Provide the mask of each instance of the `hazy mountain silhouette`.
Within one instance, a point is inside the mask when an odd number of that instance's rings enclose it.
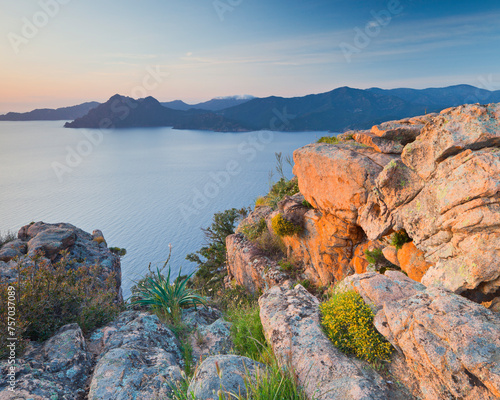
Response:
[[[84,116],[92,109],[98,106],[101,103],[95,102],[88,102],[74,106],[55,109],[36,109],[30,112],[22,113],[10,112],[4,115],[0,115],[0,121],[26,121],[45,120],[49,121],[56,120],[72,120]]]

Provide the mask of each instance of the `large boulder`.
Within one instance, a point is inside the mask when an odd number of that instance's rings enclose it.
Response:
[[[374,371],[362,362],[348,357],[335,348],[324,333],[320,324],[319,301],[301,286],[297,285],[294,289],[276,286],[264,293],[259,300],[261,318],[265,334],[276,355],[283,363],[291,365],[294,369],[299,381],[309,399],[326,400],[332,400],[343,399],[348,400],[361,399],[365,400],[374,399],[403,399],[400,394],[391,390],[386,382]]]
[[[112,323],[96,331],[91,338],[93,350],[99,355],[91,381],[88,400],[127,400],[138,399],[151,400],[159,398],[168,398],[171,392],[171,388],[181,377],[181,369],[183,361],[179,343],[174,334],[154,315],[133,311],[128,311],[123,313]]]
[[[34,345],[23,357],[16,360],[16,381],[14,393],[10,389],[8,373],[10,366],[6,360],[1,362],[2,374],[0,378],[0,399],[4,400],[25,399],[50,399],[77,400],[82,398],[85,394],[85,384],[90,374],[92,365],[92,356],[88,349],[81,330],[77,324],[71,324],[63,327],[51,338],[42,345]]]
[[[500,316],[480,305],[440,288],[431,288],[411,296],[397,301],[385,302],[375,318],[376,327],[405,357],[411,371],[417,377],[421,390],[425,395],[425,399],[434,400],[462,399],[466,400],[489,399],[498,399],[500,395]]]
[[[247,395],[245,380],[254,379],[256,375],[265,373],[265,366],[249,358],[235,355],[219,355],[207,358],[199,367],[190,383],[188,390],[188,396],[194,395],[197,400],[215,400],[219,399],[219,392],[229,398],[240,395],[245,399]]]
[[[345,142],[338,144],[323,144],[319,143],[307,145],[294,152],[294,173],[298,178],[300,191],[308,202],[321,211],[332,215],[354,225],[358,217],[358,210],[366,203],[368,196],[374,185],[375,180],[385,165],[397,156],[382,154],[367,146],[356,143]]]

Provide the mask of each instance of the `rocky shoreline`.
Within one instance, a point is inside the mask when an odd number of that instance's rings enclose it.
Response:
[[[498,262],[500,254],[500,104],[461,106],[428,115],[380,124],[367,131],[350,131],[327,143],[310,144],[294,152],[295,173],[300,193],[283,198],[275,208],[261,203],[241,222],[235,234],[227,236],[227,287],[242,286],[250,293],[259,293],[260,318],[266,338],[278,360],[288,368],[292,368],[308,400],[379,399],[471,400],[500,398],[500,268]],[[63,326],[44,343],[32,342],[24,355],[16,361],[16,392],[10,391],[8,360],[1,361],[0,399],[172,399],[172,387],[185,376],[182,346],[175,333],[155,315],[142,311],[127,310],[86,337],[77,323]],[[191,328],[189,339],[198,366],[188,388],[199,399],[213,399],[221,386],[230,391],[244,390],[243,374],[257,375],[268,367],[236,354],[231,338],[231,326],[215,308],[183,309],[182,322]],[[29,263],[36,254],[48,263],[58,263],[64,250],[78,267],[102,266],[104,275],[113,273],[120,277],[120,259],[108,249],[101,231],[86,233],[69,224],[46,224],[39,222],[22,227],[17,239],[0,246],[0,273],[4,281],[15,281],[17,262]],[[321,325],[320,304],[322,292],[334,283],[338,290],[354,290],[373,309],[375,329],[396,349],[385,370],[376,370],[366,362],[340,352],[327,337]],[[277,215],[300,229],[281,238],[284,246],[282,260],[267,253],[248,235],[249,227],[272,238],[277,235],[273,223]],[[120,279],[115,286],[117,301],[121,300]],[[306,283],[316,288],[317,297],[305,289]],[[294,260],[294,266],[282,263]]]

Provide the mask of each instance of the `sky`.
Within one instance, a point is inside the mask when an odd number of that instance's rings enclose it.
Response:
[[[191,104],[216,97],[247,94],[262,97],[274,95],[288,97],[326,92],[343,85],[357,88],[440,87],[457,84],[469,84],[491,90],[500,90],[500,2],[486,0],[478,2],[462,1],[393,0],[387,1],[329,0],[97,0],[0,0],[0,113],[75,105],[87,101],[105,101],[116,93],[136,98],[152,96],[161,101],[182,100]]]

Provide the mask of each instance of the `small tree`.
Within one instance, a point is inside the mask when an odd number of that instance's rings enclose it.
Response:
[[[247,215],[248,210],[244,208],[240,209],[233,208],[219,213],[214,214],[212,223],[207,229],[202,229],[204,233],[206,241],[206,245],[196,252],[187,255],[186,260],[197,263],[199,267],[194,275],[193,280],[194,287],[216,290],[222,287],[223,280],[226,273],[226,237],[234,233],[237,223]]]

